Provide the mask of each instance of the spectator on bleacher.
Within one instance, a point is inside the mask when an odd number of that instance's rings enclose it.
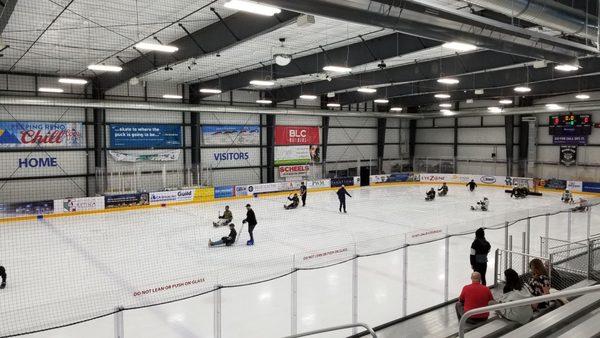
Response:
[[[459,321],[464,313],[470,310],[487,306],[493,300],[493,296],[490,290],[485,285],[481,284],[481,276],[479,272],[473,272],[471,275],[471,279],[472,283],[463,287],[462,291],[455,306],[457,316]],[[486,312],[484,313],[474,315],[467,319],[467,323],[474,324],[487,320],[490,313]]]
[[[481,277],[481,284],[486,285],[486,279],[487,263],[488,261],[487,256],[490,251],[491,247],[490,243],[485,239],[485,233],[483,228],[478,228],[475,233],[475,240],[472,242],[470,256],[470,263],[473,270],[480,273]]]
[[[527,284],[533,296],[540,296],[549,294],[550,286],[550,281],[547,270],[542,261],[536,258],[532,260],[529,264],[530,270],[532,275]],[[535,304],[531,304],[534,310],[545,309],[548,305],[547,301]]]
[[[490,302],[490,306],[497,303],[503,303],[525,299],[531,297],[531,293],[529,291],[523,284],[517,272],[511,268],[504,271],[505,281],[505,285],[503,289],[503,295],[496,301]],[[509,320],[517,322],[523,325],[530,321],[533,316],[533,308],[529,305],[525,305],[496,311],[501,316]]]

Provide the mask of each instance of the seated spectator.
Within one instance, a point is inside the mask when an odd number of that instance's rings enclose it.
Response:
[[[491,291],[486,286],[481,284],[481,276],[479,272],[473,272],[471,275],[472,284],[464,286],[457,302],[455,306],[458,319],[459,320],[466,311],[487,306],[490,302],[494,300]],[[490,313],[487,312],[474,315],[467,319],[467,323],[472,324],[476,324],[487,320]]]
[[[549,294],[550,286],[550,282],[547,270],[542,261],[536,258],[531,261],[529,265],[532,275],[527,284],[529,290],[533,296],[540,296]],[[540,302],[542,303],[532,304],[534,310],[544,309],[549,305],[548,302]]]
[[[525,299],[531,297],[531,293],[529,291],[523,284],[517,272],[512,269],[507,269],[504,273],[506,283],[503,289],[503,295],[496,301],[490,302],[490,306],[497,303],[503,303]],[[533,308],[529,305],[525,305],[501,310],[497,310],[497,314],[509,320],[517,322],[522,325],[525,324],[531,320],[533,316]]]

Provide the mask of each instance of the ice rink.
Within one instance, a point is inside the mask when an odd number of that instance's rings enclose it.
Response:
[[[428,203],[423,200],[425,192],[431,185],[379,186],[350,190],[347,214],[339,213],[335,191],[309,192],[307,207],[284,211],[285,195],[67,217],[3,224],[0,228],[0,261],[8,270],[8,286],[0,292],[0,336],[74,322],[111,313],[118,307],[137,308],[123,312],[125,337],[164,338],[214,337],[215,285],[220,285],[222,337],[280,337],[290,334],[292,324],[292,283],[297,280],[297,332],[352,322],[352,274],[355,255],[368,255],[358,258],[358,320],[375,326],[402,316],[403,282],[403,262],[407,254],[407,314],[444,302],[444,279],[448,278],[450,298],[455,297],[469,278],[469,246],[477,227],[502,224],[505,219],[518,219],[532,213],[564,209],[559,193],[547,193],[543,196],[514,200],[500,188],[481,187],[471,194],[464,186],[451,185],[449,196]],[[249,238],[245,225],[233,247],[209,248],[207,242],[227,235],[228,227],[214,228],[212,222],[225,205],[230,205],[238,232],[245,214],[245,203],[252,203],[258,219],[253,247],[244,245]],[[110,315],[86,323],[29,335],[24,337],[114,337],[114,318]],[[444,239],[376,255],[370,255],[402,246],[407,235],[427,233],[427,229],[439,229],[441,234],[469,233],[450,238],[450,269],[447,277],[444,268],[445,252]],[[568,213],[550,216],[550,237],[567,239]],[[531,253],[539,254],[539,237],[544,233],[545,217],[531,219]],[[572,213],[572,240],[586,237],[587,213]],[[525,220],[509,227],[515,251],[522,251],[521,237],[525,229]],[[487,230],[487,236],[494,249],[504,247],[504,230]],[[471,212],[468,207],[485,196],[491,200],[490,212]],[[600,232],[600,209],[592,209],[592,234]],[[487,277],[493,283],[493,257],[491,253]],[[175,302],[170,301],[202,293],[206,294]],[[344,336],[351,332],[346,331],[329,336]],[[171,302],[149,308],[144,305]],[[245,284],[267,279],[264,283]],[[312,268],[341,263],[320,269]],[[290,275],[296,267],[302,270]]]

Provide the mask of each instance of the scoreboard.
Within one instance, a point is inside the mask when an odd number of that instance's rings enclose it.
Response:
[[[590,114],[567,114],[563,115],[553,115],[549,117],[549,134],[556,136],[586,136],[591,134],[593,124],[592,119]]]

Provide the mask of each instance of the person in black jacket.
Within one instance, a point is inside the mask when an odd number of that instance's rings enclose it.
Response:
[[[435,199],[436,194],[434,188],[431,188],[426,194],[425,201],[431,201]]]
[[[256,217],[254,212],[252,209],[250,204],[246,205],[247,210],[247,214],[246,219],[243,220],[243,224],[248,223],[248,231],[250,236],[250,240],[248,242],[247,240],[247,245],[252,245],[254,244],[253,231],[257,223]]]
[[[299,205],[299,198],[297,194],[295,193],[293,196],[293,197],[288,196],[288,200],[293,202],[288,205],[284,205],[284,207],[286,210],[293,209],[297,208]]]
[[[340,203],[339,207],[339,211],[341,212],[343,207],[343,212],[346,213],[346,195],[350,197],[352,197],[346,190],[344,185],[342,185],[337,191],[336,193],[338,197]]]
[[[470,257],[470,263],[473,270],[481,274],[481,283],[486,286],[486,279],[485,277],[487,269],[487,256],[491,249],[491,245],[485,238],[484,228],[480,228],[476,230],[475,235],[476,237],[471,246]]]
[[[230,234],[226,237],[222,237],[220,241],[212,242],[209,238],[209,245],[210,247],[214,246],[223,245],[230,246],[234,244],[237,236],[237,233],[235,229],[235,225],[232,223],[229,224],[230,230]]]
[[[447,185],[446,182],[443,182],[442,186],[438,189],[438,196],[442,197],[447,195],[447,194],[449,190]]]
[[[6,286],[6,281],[7,277],[5,268],[2,266],[0,266],[0,276],[2,279],[2,281],[0,285],[0,289],[4,289]]]
[[[304,207],[306,203],[307,193],[307,188],[304,182],[301,182],[300,191],[301,198],[302,202],[302,206]]]
[[[470,182],[465,185],[468,186],[470,191],[473,192],[477,186],[477,184],[473,181],[475,180],[471,180]]]

